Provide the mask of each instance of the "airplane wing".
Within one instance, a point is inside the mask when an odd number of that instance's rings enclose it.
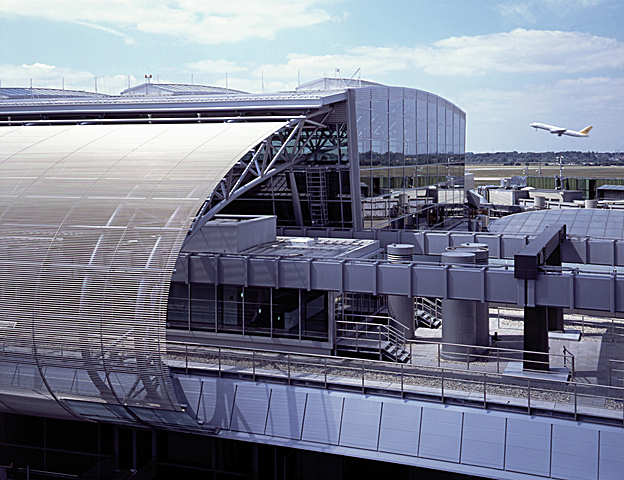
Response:
[[[560,135],[564,133],[566,129],[560,127],[542,123],[536,122],[530,124],[530,126],[536,129],[540,129],[548,131],[551,133]]]
[[[553,126],[549,128],[550,133],[554,134],[561,135],[566,132],[566,130],[565,128],[555,127]]]

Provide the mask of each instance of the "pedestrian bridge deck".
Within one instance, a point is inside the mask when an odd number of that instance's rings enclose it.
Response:
[[[307,386],[331,390],[352,391],[365,395],[370,394],[402,398],[411,398],[446,404],[458,404],[487,409],[492,409],[594,422],[624,425],[624,388],[568,381],[552,380],[485,371],[438,367],[430,365],[407,365],[380,361],[340,357],[250,350],[239,348],[215,347],[170,343],[168,347],[168,366],[180,372],[193,372],[204,375]]]
[[[222,437],[403,464],[499,479],[530,479],[538,478],[618,480],[624,463],[620,454],[624,431],[621,427],[522,414],[511,411],[501,411],[427,401],[409,396],[387,395],[390,386],[398,391],[397,386],[380,379],[365,381],[363,391],[357,378],[304,372],[276,372],[275,368],[260,367],[252,362],[245,365],[221,364],[220,370],[203,362],[172,360],[170,365],[178,370],[176,377],[189,402],[188,408],[196,411],[199,424],[218,429],[214,434]],[[400,390],[405,394],[414,386],[405,383]],[[314,388],[325,381],[328,388]],[[454,393],[470,397],[469,393],[460,391]],[[188,367],[188,374],[179,371]]]

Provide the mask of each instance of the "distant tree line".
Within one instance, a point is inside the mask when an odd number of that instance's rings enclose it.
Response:
[[[591,165],[624,165],[624,153],[620,152],[589,152],[573,151],[551,152],[522,152],[513,151],[509,152],[466,153],[464,161],[468,164],[477,164],[481,163],[511,165],[523,165],[532,163],[555,164],[559,162],[558,157],[563,155],[565,164]]]

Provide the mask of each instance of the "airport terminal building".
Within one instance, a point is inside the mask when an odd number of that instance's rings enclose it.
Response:
[[[561,266],[570,262],[620,268],[623,238],[582,238],[562,225],[545,225],[538,231],[474,232],[474,212],[466,217],[464,170],[466,115],[459,107],[433,93],[360,81],[326,78],[304,84],[294,91],[255,95],[228,89],[149,84],[128,89],[121,96],[4,93],[0,105],[0,377],[0,410],[2,414],[0,469],[13,477],[162,478],[173,475],[221,478],[340,478],[375,471],[427,476],[432,470],[493,478],[574,478],[580,470],[601,480],[617,478],[623,405],[619,387],[596,386],[581,399],[569,353],[551,352],[548,334],[563,329],[564,308],[617,315],[624,311],[620,271],[568,271]],[[524,310],[523,349],[492,347],[489,305],[512,305]],[[443,337],[415,338],[415,331],[441,331]],[[523,378],[523,369],[543,376]]]

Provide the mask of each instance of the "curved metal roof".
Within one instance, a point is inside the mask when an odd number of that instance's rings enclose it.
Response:
[[[244,91],[214,86],[195,84],[156,83],[144,83],[123,90],[120,94],[121,96],[132,95],[137,95],[141,96],[150,95],[200,95],[223,94],[243,94],[248,93]]]
[[[72,90],[48,88],[4,87],[0,89],[0,100],[11,99],[36,99],[73,98],[77,97],[100,98],[109,97],[105,94],[78,90]]]
[[[311,91],[318,90],[322,91],[335,90],[339,90],[349,88],[354,88],[372,86],[385,86],[382,84],[369,81],[350,78],[323,77],[303,83],[296,88],[296,91]]]
[[[624,210],[591,209],[579,208],[577,209],[555,209],[530,211],[509,215],[492,222],[489,227],[489,231],[497,233],[532,235],[538,234],[548,226],[566,224],[567,235],[583,237],[614,239],[624,239]]]
[[[166,125],[85,125],[0,128],[0,307],[5,327],[1,330],[3,344],[0,353],[0,390],[19,388],[27,395],[54,398],[68,412],[76,415],[75,399],[131,407],[148,407],[179,410],[161,355],[165,348],[165,325],[169,285],[176,259],[194,216],[217,183],[248,150],[285,124],[281,122],[263,123],[182,124]]]

